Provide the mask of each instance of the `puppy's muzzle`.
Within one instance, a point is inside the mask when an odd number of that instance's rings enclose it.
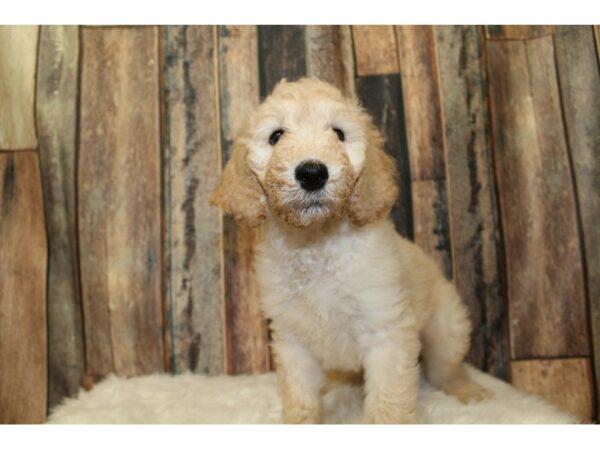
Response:
[[[326,183],[329,177],[327,166],[326,166],[321,162],[317,160],[308,160],[300,163],[295,170],[295,177],[298,181],[303,189],[307,191],[316,191],[322,189]]]

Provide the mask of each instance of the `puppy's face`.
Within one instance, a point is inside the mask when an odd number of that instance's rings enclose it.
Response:
[[[211,198],[211,202],[232,213],[237,220],[256,227],[273,214],[298,227],[308,227],[348,213],[349,218],[357,225],[363,225],[387,214],[397,195],[394,161],[383,151],[383,139],[369,117],[358,105],[356,101],[344,98],[335,87],[315,79],[304,79],[291,83],[282,81],[250,117],[244,131],[234,144],[234,150],[221,179]]]
[[[362,113],[356,104],[342,97],[338,90],[327,84],[307,80],[295,83],[280,83],[271,95],[258,109],[252,119],[247,144],[248,150],[247,163],[264,190],[271,211],[295,226],[303,227],[321,223],[331,218],[340,216],[346,208],[355,183],[364,166],[367,141]]]

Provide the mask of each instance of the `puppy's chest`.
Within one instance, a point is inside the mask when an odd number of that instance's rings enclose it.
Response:
[[[274,327],[292,332],[302,340],[325,365],[339,368],[356,369],[359,361],[357,340],[358,312],[357,300],[353,295],[350,266],[359,256],[351,252],[342,252],[338,249],[325,246],[320,248],[308,247],[279,253],[277,258],[272,252],[269,265],[260,268],[261,275],[266,275],[264,280],[268,294],[263,300],[266,312],[273,320]]]

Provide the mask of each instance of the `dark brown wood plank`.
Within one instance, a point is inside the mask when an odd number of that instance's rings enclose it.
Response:
[[[448,218],[446,185],[444,180],[424,180],[422,181],[412,181],[411,186],[414,223],[414,241],[429,255],[437,262],[438,266],[448,279],[452,278],[452,255],[449,230]]]
[[[525,42],[514,41],[487,41],[491,112],[496,174],[498,184],[506,257],[511,346],[511,357],[518,359],[588,355],[589,351],[580,245],[577,229],[574,194],[561,116],[551,37]]]
[[[557,68],[564,116],[571,159],[576,183],[584,249],[588,298],[592,337],[593,360],[595,369],[597,404],[600,405],[600,255],[600,177],[600,76],[594,46],[592,27],[582,26],[573,27],[561,27],[555,38]]]
[[[47,251],[42,192],[37,153],[32,151],[0,153],[0,268],[0,360],[0,423],[42,423],[46,417],[47,383],[46,285]]]
[[[220,212],[208,205],[208,196],[217,182],[221,171],[220,136],[218,117],[217,43],[216,26],[167,26],[165,32],[165,56],[166,126],[165,193],[167,240],[165,244],[168,262],[167,277],[167,294],[169,309],[170,370],[177,373],[188,371],[215,374],[225,373],[224,329],[222,295],[222,252],[221,239],[222,229]]]
[[[507,361],[506,310],[503,298],[500,272],[502,264],[498,250],[497,238],[499,234],[491,159],[490,138],[487,120],[487,104],[482,42],[479,28],[475,26],[435,26],[435,32],[440,78],[441,95],[443,116],[447,118],[444,124],[448,194],[449,217],[451,233],[454,280],[462,298],[468,306],[473,326],[470,351],[468,359],[472,364],[501,378],[507,378]]]
[[[399,187],[399,197],[392,209],[391,216],[399,233],[410,240],[414,239],[413,226],[411,188],[411,181],[404,113],[402,107],[402,90],[399,76],[397,75],[357,77],[357,97],[368,112],[373,118],[375,123],[386,138],[385,147],[386,152],[395,158],[399,173],[398,179]]]
[[[393,74],[399,72],[398,58],[396,50],[396,40],[394,34],[394,30],[392,26],[370,25],[363,25],[359,26],[352,26],[352,30],[355,52],[357,72],[358,76],[380,75]]]
[[[307,72],[309,76],[315,77],[333,84],[339,88],[345,95],[352,96],[355,92],[354,72],[355,72],[351,30],[348,25],[336,26],[308,25],[306,29]]]
[[[161,289],[161,232],[159,114],[158,31],[157,27],[113,28],[98,27],[82,29],[82,64],[78,188],[81,280],[84,310],[87,368],[89,374],[97,376],[113,371],[122,375],[139,375],[163,370],[162,308]]]
[[[400,69],[402,84],[411,169],[412,180],[435,180],[445,178],[443,129],[435,44],[432,26],[397,26],[396,31]]]
[[[49,410],[59,404],[64,397],[73,397],[78,393],[83,379],[84,363],[82,308],[79,287],[76,222],[75,182],[76,170],[76,144],[79,44],[79,28],[75,26],[42,26],[40,32],[36,104],[36,120],[39,139],[39,149],[48,237],[48,286],[47,290],[48,306],[48,404]]]
[[[0,26],[0,150],[33,149],[37,147],[37,139],[34,115],[36,64],[39,26],[7,26]]]
[[[436,259],[448,278],[452,278],[452,262],[448,220],[448,215],[443,126],[434,33],[432,26],[397,26],[395,29],[397,42],[407,135],[412,185],[412,203],[415,241]]]
[[[569,359],[525,360],[511,362],[512,383],[517,387],[531,393],[538,395],[555,404],[564,410],[573,414],[588,422],[592,420],[593,410],[593,391],[590,360],[586,358],[573,358]]]
[[[305,38],[305,26],[292,25],[280,26],[270,25],[268,26],[258,26],[258,48],[260,83],[260,94],[262,99],[267,96],[282,78],[293,81],[307,75],[306,47]],[[242,69],[238,66],[237,70]]]
[[[484,27],[486,38],[492,40],[526,40],[551,35],[554,31],[555,27],[552,25],[489,25]]]
[[[270,369],[267,325],[259,305],[258,292],[254,266],[254,255],[257,236],[256,230],[237,226],[229,215],[223,218],[224,236],[223,234],[227,359],[227,370],[229,374],[265,372]],[[234,140],[239,133],[249,113],[258,105],[260,94],[258,62],[258,39],[256,26],[219,26],[220,109],[222,157],[224,165],[231,156]],[[277,36],[287,42],[298,30],[285,31],[277,27],[265,27],[264,33],[273,37]],[[277,45],[272,48],[285,53],[294,54],[291,49],[283,49]],[[269,84],[279,81],[276,76],[267,80],[268,90],[273,87]],[[274,67],[275,72],[284,73],[290,67]],[[277,55],[262,55],[269,60]]]

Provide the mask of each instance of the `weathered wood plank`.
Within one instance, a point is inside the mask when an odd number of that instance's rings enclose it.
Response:
[[[412,201],[415,241],[430,253],[439,263],[447,277],[452,278],[451,250],[448,223],[448,217],[443,125],[435,44],[432,26],[396,26],[396,33],[406,124],[412,186]]]
[[[10,153],[0,153],[0,373],[0,423],[43,423],[46,415],[47,383],[46,290],[47,249],[42,192],[37,154],[31,151]]]
[[[227,216],[223,218],[224,234],[223,238],[224,254],[227,361],[227,370],[229,374],[265,372],[270,369],[267,325],[259,305],[257,285],[254,266],[254,255],[257,231],[237,226],[231,217]],[[231,156],[233,141],[240,131],[249,113],[258,105],[260,96],[257,61],[258,44],[256,27],[246,26],[219,26],[220,103],[222,159],[224,165]],[[268,35],[275,39],[281,39],[291,45],[299,46],[296,29],[288,31],[282,30],[278,27],[265,27],[263,38]],[[297,77],[296,68],[285,67],[285,61],[276,62],[278,55],[262,55],[273,64],[269,69],[283,76]],[[295,51],[279,44],[267,48],[282,52],[294,59]],[[272,84],[277,82],[279,75],[270,74],[265,86],[266,92],[272,90]]]
[[[398,57],[396,50],[396,40],[394,34],[394,30],[392,26],[366,25],[360,26],[352,26],[352,32],[354,43],[356,62],[357,76],[381,75],[399,73]]]
[[[505,246],[510,324],[511,356],[516,359],[543,357],[580,356],[589,354],[583,281],[573,188],[561,117],[551,38],[547,37],[526,43],[514,41],[487,41],[488,71],[490,78],[490,98],[496,174],[498,186]]]
[[[217,59],[218,55],[216,28],[212,26],[167,26],[165,32],[165,70],[166,114],[165,199],[167,222],[167,292],[169,311],[170,365],[173,372],[189,371],[216,374],[225,372],[224,329],[222,295],[222,251],[221,240],[222,228],[220,211],[208,206],[208,196],[218,180],[221,170],[221,159],[219,143]]]
[[[452,253],[449,232],[447,202],[447,196],[445,180],[425,180],[421,181],[412,181],[411,186],[414,223],[414,241],[437,262],[439,267],[448,279],[452,278]]]
[[[594,46],[594,38],[591,27],[576,27],[560,27],[562,31],[555,36],[556,60],[565,124],[577,190],[587,275],[587,287],[594,354],[593,358],[595,369],[597,392],[597,404],[600,405],[600,341],[600,252],[600,173],[600,76]]]
[[[458,291],[469,308],[473,329],[470,352],[468,358],[472,364],[501,378],[507,378],[507,362],[506,309],[501,290],[502,286],[500,272],[502,266],[498,252],[497,236],[499,232],[491,160],[485,89],[485,70],[483,66],[482,43],[478,26],[435,26],[435,32],[440,78],[441,95],[443,116],[448,118],[444,124],[450,229],[451,233],[454,278]]]
[[[349,26],[332,26],[310,25],[306,27],[307,74],[316,77],[335,85],[346,95],[351,96],[355,94],[355,72],[351,30]]]
[[[357,96],[376,124],[386,138],[385,148],[386,152],[395,158],[399,172],[398,180],[399,186],[399,197],[391,212],[397,231],[403,236],[411,240],[414,238],[413,227],[410,167],[408,153],[408,149],[402,104],[402,90],[399,75],[361,77],[357,77]]]
[[[75,182],[76,170],[76,144],[79,44],[79,28],[75,26],[42,26],[40,32],[36,102],[36,120],[39,139],[39,149],[48,239],[48,286],[47,290],[48,306],[48,405],[50,410],[65,398],[77,395],[83,379],[84,363],[82,309],[79,287],[76,222]]]
[[[555,30],[555,26],[551,25],[540,25],[536,26],[524,25],[489,25],[485,27],[485,34],[487,39],[494,40],[524,40],[542,37],[552,35]]]
[[[396,26],[396,32],[407,130],[412,180],[435,180],[445,178],[444,149],[443,132],[438,74],[435,45],[432,26]]]
[[[299,79],[307,74],[305,31],[305,26],[290,25],[282,26],[270,26],[258,26],[258,49],[260,81],[260,94],[262,99],[267,96],[278,82],[283,78],[293,81]]]
[[[159,114],[158,31],[156,27],[130,28],[83,28],[82,33],[82,64],[78,188],[81,280],[86,342],[87,371],[92,375],[104,375],[111,371],[124,375],[135,375],[163,370],[162,308],[161,289],[161,232]]]
[[[32,149],[37,147],[37,139],[34,115],[35,81],[39,26],[6,26],[0,25],[0,149],[10,150],[25,149]]]
[[[587,421],[591,420],[593,412],[593,392],[590,362],[588,358],[573,358],[569,359],[525,360],[511,362],[512,383],[519,388],[540,396],[557,405],[563,409]]]

